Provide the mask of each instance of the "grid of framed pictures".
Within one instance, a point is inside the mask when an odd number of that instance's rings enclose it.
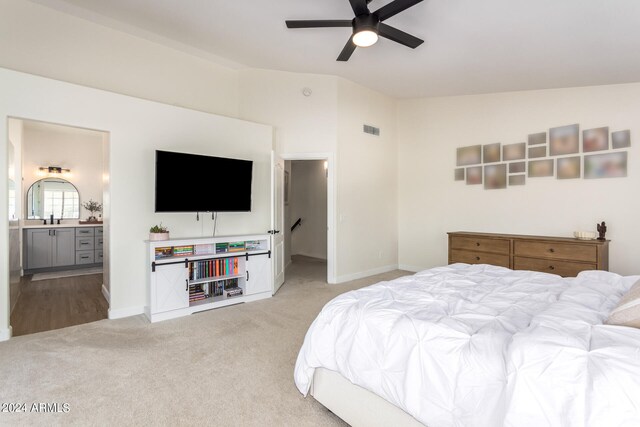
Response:
[[[554,177],[559,180],[576,179],[592,179],[618,177],[626,177],[628,154],[626,148],[631,146],[630,130],[610,131],[609,127],[584,129],[581,134],[579,124],[573,124],[551,128],[546,132],[541,132],[528,135],[527,141],[503,145],[499,143],[461,147],[457,149],[456,158],[455,181],[464,181],[468,185],[483,185],[485,189],[504,189],[510,186],[523,186],[528,178]]]

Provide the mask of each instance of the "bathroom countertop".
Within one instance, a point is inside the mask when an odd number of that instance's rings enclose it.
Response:
[[[60,228],[72,228],[95,227],[102,227],[104,224],[66,224],[48,224],[47,225],[41,224],[28,224],[22,225],[22,228],[25,229]]]

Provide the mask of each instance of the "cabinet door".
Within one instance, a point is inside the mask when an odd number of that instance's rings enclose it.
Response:
[[[246,290],[246,294],[250,295],[258,293],[267,292],[272,293],[271,259],[266,255],[255,256],[250,257],[246,264],[247,273]]]
[[[64,229],[57,229],[53,230],[54,237],[53,240],[53,253],[52,266],[64,266],[73,265],[76,263],[75,242],[75,228],[66,228]]]
[[[152,313],[159,313],[177,309],[185,308],[189,306],[188,280],[188,270],[183,263],[164,266],[157,266],[156,271],[151,273],[151,295],[150,308]]]
[[[27,229],[27,268],[30,269],[46,268],[52,266],[52,231],[49,229]]]

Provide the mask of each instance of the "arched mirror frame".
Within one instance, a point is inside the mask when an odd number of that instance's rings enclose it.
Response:
[[[30,186],[26,193],[25,208],[25,219],[44,219],[44,212],[41,216],[37,215],[32,215],[32,209],[30,209],[30,200],[33,196],[33,190],[36,185],[45,181],[50,180],[59,181],[63,181],[73,187],[73,188],[78,195],[78,207],[77,216],[64,216],[60,219],[80,219],[81,201],[80,197],[80,193],[77,188],[73,183],[66,179],[61,177],[55,177],[49,176],[36,181]],[[54,215],[55,219],[59,219],[58,217]]]

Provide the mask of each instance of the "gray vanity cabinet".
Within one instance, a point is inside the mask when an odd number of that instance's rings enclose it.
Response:
[[[36,269],[71,265],[75,264],[75,249],[76,241],[74,228],[58,228],[54,229],[26,229],[26,245],[27,251],[26,269]]]

